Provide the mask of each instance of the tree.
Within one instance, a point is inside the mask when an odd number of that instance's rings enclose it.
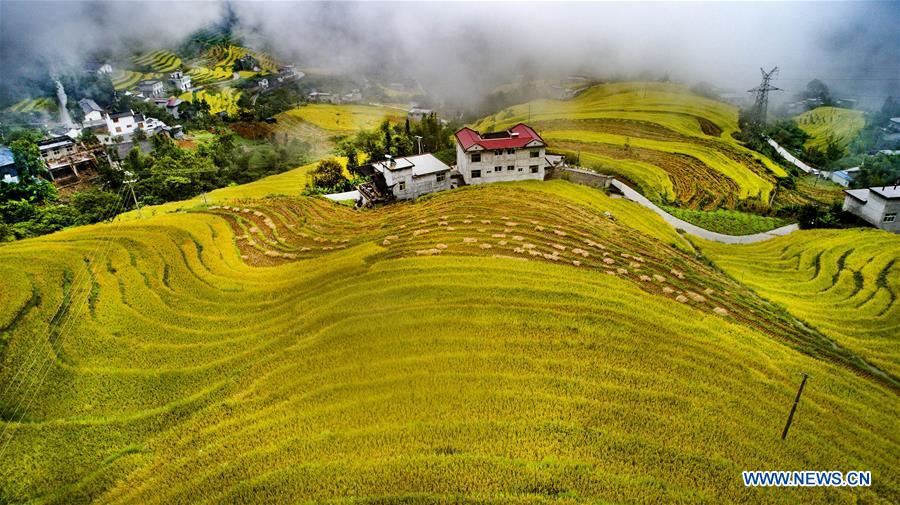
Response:
[[[343,168],[339,161],[333,158],[329,158],[321,161],[311,174],[313,185],[322,188],[337,188],[343,185],[347,179],[343,176]]]
[[[147,139],[147,135],[145,131],[141,128],[137,128],[132,135],[132,140],[136,142],[139,142]]]
[[[18,170],[22,182],[28,183],[42,174],[45,170],[44,163],[40,155],[40,151],[34,139],[28,137],[24,137],[12,142],[9,147],[13,154],[14,162]]]
[[[808,83],[805,91],[800,95],[804,98],[810,99],[817,99],[821,101],[821,105],[832,105],[833,102],[828,88],[820,79],[814,79]]]
[[[97,188],[77,193],[71,198],[71,205],[78,211],[79,217],[79,224],[90,224],[111,219],[122,209],[119,195],[111,192],[98,189]]]

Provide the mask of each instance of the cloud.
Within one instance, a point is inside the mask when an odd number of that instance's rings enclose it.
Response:
[[[77,62],[92,51],[105,48],[116,49],[139,40],[152,48],[172,46],[190,33],[220,19],[230,9],[250,43],[299,64],[355,72],[382,72],[418,78],[428,90],[448,99],[463,100],[478,96],[523,72],[562,76],[577,72],[604,76],[663,75],[687,82],[703,80],[745,91],[759,82],[759,67],[779,66],[783,70],[774,84],[794,92],[814,77],[822,77],[832,88],[873,96],[899,95],[900,45],[895,24],[900,15],[900,2],[629,3],[449,2],[442,3],[264,2],[24,2],[0,0],[0,58],[6,67],[37,61]]]

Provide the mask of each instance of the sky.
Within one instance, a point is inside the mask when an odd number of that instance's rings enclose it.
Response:
[[[483,94],[521,74],[550,77],[579,73],[608,79],[668,75],[671,79],[691,83],[701,80],[743,92],[759,83],[760,67],[781,69],[773,84],[786,90],[781,96],[791,96],[813,78],[820,77],[837,93],[852,93],[879,104],[889,95],[900,95],[900,2],[572,2],[311,2],[133,1],[105,2],[0,0],[0,62],[4,71],[0,79],[13,79],[45,65],[77,65],[96,49],[119,49],[141,44],[150,49],[172,47],[194,31],[221,20],[230,11],[250,42],[298,65],[361,72],[377,69],[419,79],[430,92],[457,101]]]

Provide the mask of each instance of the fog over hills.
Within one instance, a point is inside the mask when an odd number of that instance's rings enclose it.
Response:
[[[5,81],[43,71],[47,65],[75,65],[97,50],[114,51],[140,45],[149,48],[172,47],[197,30],[225,20],[245,41],[305,66],[333,68],[350,72],[385,71],[416,78],[432,93],[455,102],[485,92],[516,77],[585,74],[605,79],[664,77],[691,83],[702,80],[741,92],[758,84],[760,67],[781,67],[776,85],[786,90],[785,98],[802,89],[811,78],[821,78],[837,93],[857,95],[863,104],[879,106],[886,96],[899,94],[900,52],[896,31],[900,2],[786,2],[701,4],[667,3],[511,3],[255,2],[54,2],[1,0],[0,9],[0,49]]]

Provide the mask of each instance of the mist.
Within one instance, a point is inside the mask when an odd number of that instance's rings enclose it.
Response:
[[[533,3],[229,2],[53,2],[0,0],[0,61],[4,69],[3,81],[31,75],[47,65],[77,66],[95,52],[173,47],[197,30],[229,18],[248,45],[273,53],[284,61],[356,75],[377,73],[417,79],[435,99],[456,102],[478,99],[498,86],[522,78],[562,78],[576,73],[601,79],[668,78],[690,84],[701,80],[742,93],[759,83],[759,67],[781,69],[773,84],[785,90],[772,100],[789,99],[813,78],[821,78],[838,95],[854,95],[870,107],[879,107],[886,97],[900,95],[900,42],[896,27],[900,16],[900,2],[699,3],[691,2],[639,3]]]

